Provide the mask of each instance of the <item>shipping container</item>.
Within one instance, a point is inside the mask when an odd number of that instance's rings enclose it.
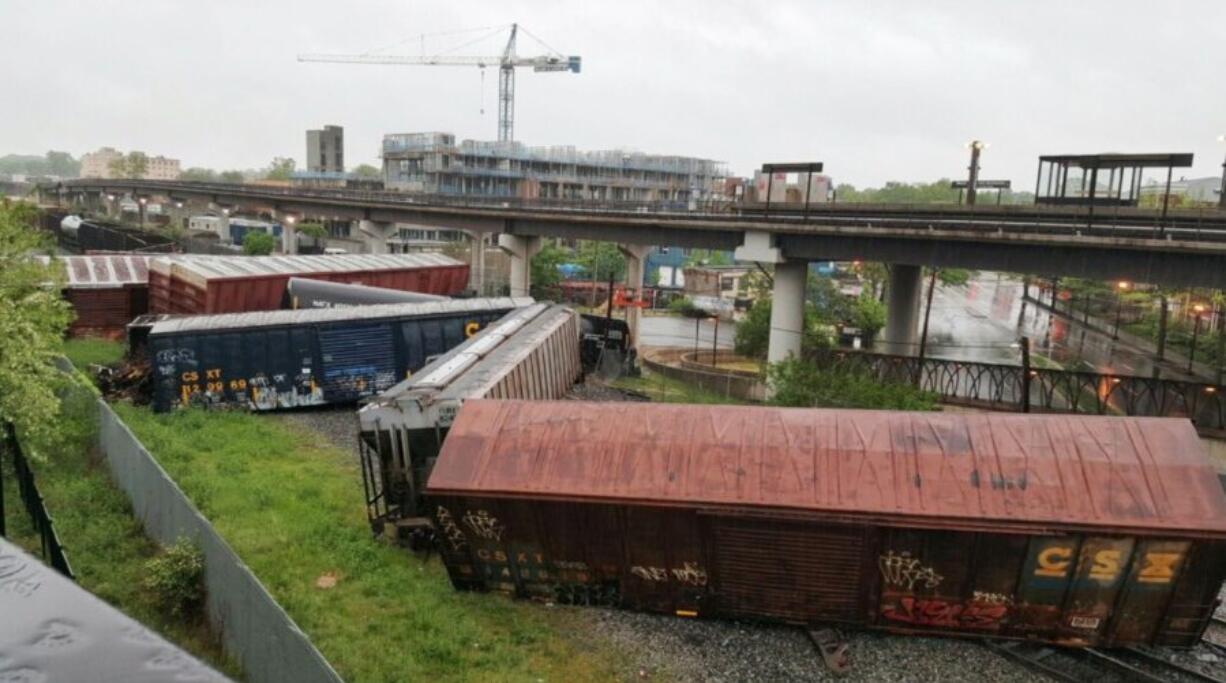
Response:
[[[473,400],[460,408],[425,490],[450,578],[458,589],[494,590],[566,603],[600,604],[687,616],[766,619],[799,624],[832,623],[919,634],[1032,639],[1072,646],[1195,645],[1217,604],[1226,564],[1226,497],[1192,425],[1183,419],[1048,415],[957,414],[644,404]]]
[[[360,448],[369,520],[377,534],[387,522],[409,530],[421,527],[420,521],[428,517],[428,510],[422,507],[420,494],[457,410],[465,401],[478,398],[558,399],[565,395],[582,376],[580,356],[580,321],[577,313],[569,307],[539,303],[513,311],[423,368],[420,372],[372,399],[358,413],[361,429]]]
[[[329,308],[365,305],[400,303],[415,303],[447,300],[446,296],[353,284],[345,284],[314,279],[293,277],[288,280],[283,308],[294,309]]]
[[[388,254],[384,255],[328,255],[245,257],[209,257],[180,262],[154,260],[150,266],[150,308],[152,313],[205,314],[275,310],[282,305],[290,276],[450,296],[463,292],[468,282],[468,265],[441,254]]]
[[[534,303],[531,298],[490,298],[338,309],[286,310],[204,316],[171,317],[155,321],[146,336],[146,353],[152,368],[154,410],[160,412],[191,405],[244,407],[259,411],[350,402],[384,391],[513,309]]]

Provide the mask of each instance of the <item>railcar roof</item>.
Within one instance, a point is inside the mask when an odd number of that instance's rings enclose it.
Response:
[[[429,494],[504,495],[654,504],[745,507],[861,516],[891,522],[971,528],[1022,526],[1030,530],[1102,527],[1123,531],[1185,532],[1216,537],[1226,536],[1226,496],[1191,423],[1185,419],[1063,415],[969,414],[637,403],[544,402],[473,400],[462,405],[428,483]]]
[[[529,297],[496,297],[492,298],[457,299],[435,302],[384,304],[351,307],[264,311],[178,317],[169,318],[154,323],[150,331],[151,336],[180,333],[281,326],[285,325],[370,320],[411,316],[426,316],[473,311],[508,310],[532,304],[534,300]]]

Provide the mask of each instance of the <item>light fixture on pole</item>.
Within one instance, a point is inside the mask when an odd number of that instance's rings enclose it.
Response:
[[[1117,303],[1114,330],[1112,339],[1116,340],[1120,339],[1118,333],[1121,322],[1122,304],[1122,298],[1124,293],[1129,289],[1130,285],[1127,281],[1121,281],[1116,284],[1117,296]]]
[[[971,205],[975,204],[978,183],[980,152],[989,145],[979,140],[973,140],[967,145],[971,151],[970,163],[968,167],[968,178],[966,192],[966,204]]]
[[[1205,310],[1205,305],[1197,303],[1192,307],[1195,314],[1194,331],[1192,338],[1187,369],[1188,373],[1192,373],[1195,354],[1202,316]]]

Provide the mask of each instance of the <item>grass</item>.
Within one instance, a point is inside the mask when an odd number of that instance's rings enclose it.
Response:
[[[564,681],[611,680],[618,664],[613,653],[580,648],[566,633],[574,627],[563,613],[497,596],[455,592],[438,560],[425,561],[387,543],[373,540],[365,518],[360,477],[353,453],[323,445],[320,438],[283,422],[245,413],[190,410],[163,415],[126,404],[115,409],[346,680],[352,682],[413,680]],[[315,582],[324,574],[338,578],[333,588],[320,589]]]
[[[142,588],[146,562],[160,553],[157,545],[147,538],[133,515],[126,496],[113,485],[105,465],[98,460],[93,450],[96,413],[93,392],[79,386],[69,389],[64,396],[60,417],[67,445],[45,461],[32,462],[35,478],[80,586],[232,677],[239,677],[238,667],[224,656],[219,645],[203,619],[181,620],[168,615],[151,595]],[[19,499],[11,470],[5,476],[5,508],[11,539],[37,556],[41,546]]]
[[[64,353],[77,368],[87,372],[90,365],[111,365],[120,361],[124,354],[125,348],[122,342],[98,338],[77,338],[64,341]]]
[[[623,376],[610,384],[616,388],[640,392],[650,397],[652,401],[671,403],[706,404],[731,404],[746,405],[750,403],[701,388],[683,381],[645,370],[640,377]]]

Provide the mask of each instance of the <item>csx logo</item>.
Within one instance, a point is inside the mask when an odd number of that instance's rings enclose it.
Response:
[[[465,337],[471,337],[477,333],[480,329],[480,324],[475,321],[470,321],[464,326]]]
[[[1141,565],[1137,575],[1137,581],[1144,583],[1168,583],[1174,578],[1176,566],[1181,558],[1181,553],[1159,552],[1148,552],[1140,558]],[[1053,546],[1041,550],[1036,559],[1035,576],[1061,578],[1067,577],[1072,566],[1073,548],[1061,546]],[[1094,555],[1088,573],[1089,578],[1104,582],[1113,581],[1120,573],[1123,552],[1117,549],[1098,550]]]

